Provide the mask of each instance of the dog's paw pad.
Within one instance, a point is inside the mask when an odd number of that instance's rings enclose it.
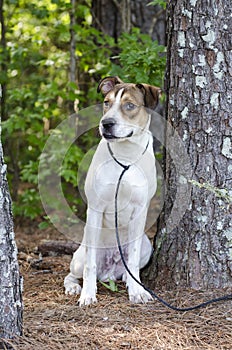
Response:
[[[70,283],[70,284],[65,286],[65,294],[68,295],[73,295],[80,294],[81,292],[81,286],[78,284]]]
[[[144,303],[142,304],[149,302],[153,300],[153,297],[148,292],[144,291],[143,293],[133,294],[134,295],[129,295],[129,298],[130,302],[135,303]]]
[[[80,294],[81,292],[81,286],[79,284],[77,279],[70,275],[67,275],[64,281],[65,294],[67,295],[71,295]]]
[[[81,296],[79,299],[78,304],[79,302],[79,306],[87,306],[92,304],[97,303],[97,300],[95,296]]]

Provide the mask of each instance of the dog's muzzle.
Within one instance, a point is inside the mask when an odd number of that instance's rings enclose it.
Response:
[[[110,139],[115,138],[113,130],[116,123],[115,119],[111,118],[106,118],[108,119],[103,119],[101,123],[102,129],[102,134],[106,139]]]
[[[102,136],[106,139],[109,140],[125,138],[130,137],[133,135],[133,131],[132,130],[129,134],[122,137],[117,137],[119,136],[115,135],[115,128],[117,123],[116,123],[115,119],[111,118],[106,118],[101,121],[100,131]]]

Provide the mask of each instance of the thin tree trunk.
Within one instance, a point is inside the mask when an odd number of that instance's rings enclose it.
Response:
[[[77,67],[76,58],[77,60],[76,53],[76,37],[75,27],[76,21],[75,17],[76,5],[76,0],[71,0],[70,20],[70,62],[69,81],[72,83],[76,84],[77,87]],[[75,112],[76,106],[75,107],[76,101],[70,101],[70,105],[69,109],[71,114]]]
[[[17,259],[17,248],[15,243],[11,205],[11,201],[6,176],[6,166],[4,163],[1,142],[0,145],[0,219],[0,296],[0,345],[1,343],[1,338],[12,338],[16,335],[22,335],[22,312],[23,308],[22,303],[22,286]]]
[[[173,134],[167,133],[166,157],[165,164],[166,194],[164,208],[160,219],[157,235],[155,239],[155,257],[149,270],[149,277],[151,284],[158,283],[167,287],[180,286],[198,288],[232,287],[232,234],[231,193],[232,183],[231,94],[231,69],[232,65],[231,44],[231,0],[186,1],[181,0],[169,1],[168,12],[168,56],[167,79],[167,115],[168,123],[178,134],[181,141],[173,151]],[[184,176],[179,176],[178,163],[172,158],[179,157],[179,164],[186,165],[182,158],[180,145],[187,155],[191,166]],[[180,184],[185,184],[185,192],[178,199],[176,195]],[[182,208],[187,202],[187,211]]]
[[[14,336],[22,334],[22,312],[23,308],[22,303],[22,288],[17,259],[17,248],[15,243],[13,225],[11,206],[11,202],[6,175],[6,166],[4,163],[2,145],[0,139],[0,348],[7,348],[7,346],[2,338],[13,338]],[[1,115],[2,119],[6,120],[6,110],[5,106],[6,90],[6,73],[7,69],[6,62],[6,48],[4,14],[3,6],[4,1],[0,0],[0,12],[1,34],[1,44],[3,56],[2,65],[2,71],[5,75],[1,88]]]
[[[1,102],[0,107],[0,117],[2,121],[6,121],[8,117],[7,108],[7,79],[8,81],[7,71],[10,57],[7,49],[6,35],[7,29],[5,24],[4,9],[4,0],[0,0],[0,14],[1,36],[0,42],[1,52],[1,70],[0,93]],[[17,154],[19,151],[19,141],[17,140],[8,139],[4,145],[5,154],[9,156],[11,160],[12,174],[12,189],[11,193],[13,200],[17,200],[18,195],[19,177],[19,168],[17,160]]]
[[[6,120],[7,119],[6,106],[6,91],[7,87],[6,83],[7,75],[7,63],[6,65],[7,59],[6,38],[6,30],[4,18],[4,0],[0,0],[0,15],[1,35],[0,43],[1,51],[1,79],[0,94],[1,98],[0,115],[2,120]]]

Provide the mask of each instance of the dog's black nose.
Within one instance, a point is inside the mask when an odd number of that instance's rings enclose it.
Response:
[[[115,119],[111,118],[106,118],[108,119],[103,119],[102,122],[102,126],[103,126],[105,130],[110,130],[116,123]]]

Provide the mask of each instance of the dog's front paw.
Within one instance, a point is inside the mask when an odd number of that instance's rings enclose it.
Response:
[[[145,303],[149,302],[153,300],[153,298],[150,293],[145,290],[145,289],[141,287],[137,291],[129,292],[129,298],[130,302],[135,303]]]
[[[78,282],[78,279],[77,279],[73,276],[70,274],[66,276],[64,280],[65,294],[70,295],[80,294],[81,292],[81,287]]]
[[[97,303],[97,299],[95,294],[93,295],[89,294],[91,293],[85,293],[82,289],[82,292],[78,302],[79,304],[79,306],[87,306],[93,304],[93,303]]]

